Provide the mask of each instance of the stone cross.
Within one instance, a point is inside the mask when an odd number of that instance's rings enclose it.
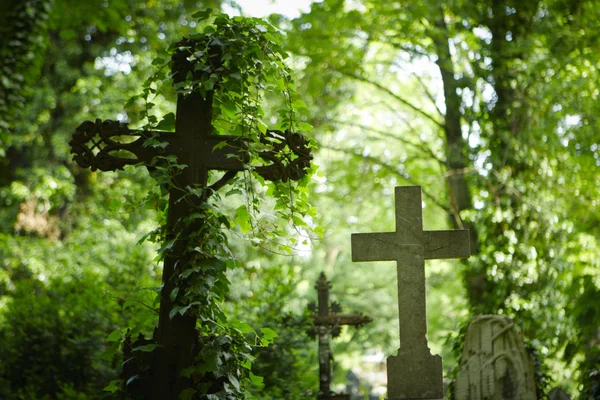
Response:
[[[156,132],[131,130],[123,123],[107,120],[86,121],[77,127],[70,143],[75,160],[79,166],[93,170],[110,171],[121,169],[127,165],[142,165],[149,166],[155,157],[176,155],[178,164],[188,165],[173,180],[169,193],[169,206],[167,220],[167,239],[176,239],[183,232],[196,232],[201,226],[202,220],[191,226],[184,226],[184,220],[193,208],[206,201],[210,194],[220,188],[238,172],[244,170],[248,161],[247,142],[243,137],[212,135],[212,112],[214,91],[209,90],[203,96],[198,90],[186,95],[178,94],[175,122],[175,132]],[[180,393],[189,385],[189,379],[181,376],[181,372],[192,365],[199,348],[195,316],[175,314],[171,319],[169,314],[175,304],[171,297],[175,285],[176,269],[181,270],[187,261],[181,256],[187,247],[185,240],[176,240],[164,262],[158,326],[153,339],[158,346],[152,353],[153,359],[149,374],[143,386],[145,391],[137,397],[161,400],[178,398]],[[276,131],[268,131],[262,141],[272,144],[271,149],[260,154],[272,163],[255,169],[266,179],[286,181],[290,179],[297,180],[304,176],[312,158],[306,139],[300,134]],[[173,55],[173,71],[175,83],[183,81],[191,65],[182,49]],[[207,186],[208,176],[210,170],[228,171],[211,186]],[[289,162],[283,164],[277,156],[286,145],[290,150]],[[166,143],[166,148],[154,147],[149,144],[159,142]],[[194,188],[199,195],[191,196],[187,188]],[[218,64],[221,58],[216,54],[214,64]]]
[[[360,325],[371,322],[372,318],[358,314],[339,314],[341,307],[337,302],[329,303],[329,291],[331,284],[322,271],[315,287],[318,292],[318,302],[317,307],[318,313],[313,315],[313,324],[317,331],[319,343],[319,400],[347,399],[349,397],[342,395],[337,395],[331,392],[330,388],[331,380],[331,364],[332,356],[329,344],[329,338],[330,334],[334,337],[339,335],[341,326],[346,325],[360,326]]]
[[[427,342],[425,279],[424,259],[466,258],[470,255],[468,230],[440,231],[423,231],[421,188],[417,186],[395,188],[396,232],[351,234],[353,262],[376,261],[397,261],[398,302],[400,331],[400,348],[397,355],[387,358],[388,399],[443,399],[442,362],[440,355],[431,355]]]

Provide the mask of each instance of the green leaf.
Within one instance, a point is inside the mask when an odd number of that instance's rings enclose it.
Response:
[[[239,225],[242,232],[246,233],[250,232],[252,228],[250,222],[250,218],[247,207],[244,204],[236,209],[236,213],[235,222]]]
[[[103,391],[105,391],[113,393],[120,390],[120,380],[113,380],[109,382],[109,384],[105,387],[104,387]]]
[[[209,18],[212,13],[213,9],[212,8],[208,8],[206,9],[192,14],[192,18],[195,18],[199,20],[197,21],[202,21],[208,18]]]
[[[186,388],[180,393],[179,398],[181,400],[190,400],[194,399],[195,394],[199,392],[196,389],[192,388]]]
[[[164,64],[165,64],[166,61],[163,58],[159,57],[158,57],[153,60],[151,65],[156,66],[160,66]]]
[[[167,252],[165,251],[170,250],[173,246],[176,240],[177,239],[172,239],[170,240],[165,242],[163,245],[158,251],[160,253]]]
[[[237,329],[243,334],[254,332],[254,331],[251,326],[244,322],[239,320],[233,320],[229,322],[233,327]]]
[[[120,340],[121,338],[121,328],[117,328],[110,333],[106,339],[106,342],[115,342]]]
[[[229,381],[239,393],[240,389],[241,391],[238,379],[232,374],[228,374]]]
[[[120,209],[122,204],[121,200],[117,198],[111,198],[109,202],[109,209],[115,211]]]
[[[214,146],[213,145],[213,150],[218,150],[223,148],[227,146],[227,141],[223,141],[218,143]]]
[[[156,127],[157,130],[171,131],[175,129],[175,126],[176,118],[175,114],[171,112],[164,115],[162,119]]]
[[[179,313],[182,307],[178,306],[174,306],[169,313],[169,318],[172,319],[173,319],[174,316]]]
[[[218,81],[218,77],[216,74],[212,74],[209,78],[210,79],[206,80],[203,84],[203,88],[204,87],[209,90],[213,90],[214,88],[215,83]]]
[[[138,346],[132,349],[132,351],[151,352],[160,346],[157,344],[148,344],[146,345]]]
[[[267,346],[272,343],[277,336],[278,338],[278,334],[273,330],[267,327],[262,327],[264,328],[260,328],[261,333],[263,333],[263,337],[261,339],[261,345],[263,346]]]
[[[259,388],[262,388],[264,385],[264,378],[261,376],[256,375],[251,372],[253,371],[249,371],[249,377],[251,384]]]

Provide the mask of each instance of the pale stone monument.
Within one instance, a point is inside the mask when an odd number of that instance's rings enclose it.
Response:
[[[469,327],[465,338],[459,373],[456,380],[455,393],[455,400],[533,400],[537,399],[533,365],[520,337],[514,328],[514,323],[506,317],[494,316],[480,316],[475,319]]]
[[[549,392],[548,397],[549,400],[571,400],[571,398],[565,390],[560,387],[555,387]]]
[[[352,258],[353,262],[374,261],[397,261],[398,300],[400,327],[400,348],[397,355],[387,358],[388,400],[407,399],[442,399],[444,394],[443,384],[442,361],[440,355],[431,355],[427,340],[425,280],[424,259],[468,258],[470,254],[469,230],[439,231],[423,231],[421,188],[417,186],[411,187],[395,187],[396,232],[352,234]]]

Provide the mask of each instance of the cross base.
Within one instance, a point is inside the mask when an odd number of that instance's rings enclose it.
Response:
[[[444,397],[442,366],[442,358],[438,355],[432,355],[426,346],[421,349],[414,349],[406,350],[400,349],[397,356],[391,356],[387,358],[388,400],[424,400],[443,399]]]

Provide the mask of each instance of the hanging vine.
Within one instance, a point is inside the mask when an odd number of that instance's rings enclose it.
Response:
[[[197,317],[198,352],[193,365],[182,372],[190,380],[190,385],[180,396],[185,399],[233,399],[246,398],[248,385],[261,385],[262,379],[251,372],[253,346],[268,346],[278,334],[265,327],[258,333],[243,322],[228,320],[220,306],[230,289],[225,270],[236,263],[228,244],[227,230],[235,226],[248,243],[279,252],[291,253],[295,239],[290,237],[290,226],[303,233],[313,230],[304,219],[314,213],[307,201],[307,186],[312,170],[309,151],[315,144],[292,132],[307,131],[311,127],[299,119],[299,109],[306,107],[294,90],[291,71],[283,62],[287,56],[282,48],[277,29],[261,19],[212,15],[210,8],[192,16],[206,26],[202,31],[185,38],[169,48],[170,60],[158,58],[153,63],[158,69],[144,84],[142,93],[128,103],[130,110],[138,104],[145,131],[174,129],[175,115],[167,112],[160,120],[153,112],[157,96],[170,90],[185,96],[195,93],[213,96],[213,134],[244,137],[245,169],[240,178],[229,172],[209,176],[210,187],[177,188],[186,193],[181,201],[188,201],[192,208],[190,214],[176,223],[178,227],[176,237],[167,233],[168,192],[176,183],[175,177],[186,169],[173,154],[154,157],[151,168],[160,189],[146,200],[160,211],[160,226],[144,238],[161,243],[160,258],[175,257],[181,261],[175,275],[175,285],[169,296],[174,305],[169,314]],[[148,341],[137,341],[129,353],[148,365],[157,346]],[[263,105],[266,95],[282,106],[274,112],[278,117],[270,121],[276,130],[268,130]],[[223,197],[231,197],[240,204],[232,213],[218,190],[227,184],[229,189]],[[167,146],[158,136],[146,142],[148,146],[163,148]],[[119,330],[111,339],[127,336],[127,331]],[[117,390],[119,385],[114,381],[106,390]],[[265,217],[264,208],[270,208],[273,215]],[[269,183],[265,178],[277,179]],[[144,374],[144,369],[135,373]]]

